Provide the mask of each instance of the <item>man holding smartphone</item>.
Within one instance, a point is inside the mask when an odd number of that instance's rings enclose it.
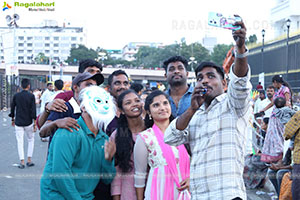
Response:
[[[227,93],[223,93],[226,85],[223,68],[211,62],[202,62],[195,71],[197,80],[197,84],[193,92],[191,100],[191,106],[179,117],[172,121],[165,133],[164,137],[165,143],[176,146],[187,143],[190,145],[192,153],[190,177],[190,189],[193,199],[247,199],[246,192],[243,180],[243,175],[247,128],[250,111],[250,93],[252,86],[250,82],[250,69],[247,60],[248,51],[245,45],[246,33],[246,28],[242,20],[233,24],[242,28],[233,32],[233,37],[236,43],[235,48],[235,61],[230,71],[230,82],[228,88]]]

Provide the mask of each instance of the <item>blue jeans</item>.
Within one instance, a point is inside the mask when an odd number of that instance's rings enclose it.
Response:
[[[289,169],[281,169],[277,171],[273,170],[269,168],[267,174],[276,191],[278,196],[280,195],[280,188],[282,180],[283,177],[285,173],[290,172],[292,171]]]

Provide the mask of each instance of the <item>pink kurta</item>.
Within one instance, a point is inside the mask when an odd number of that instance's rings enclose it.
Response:
[[[113,196],[117,195],[121,195],[120,199],[123,200],[135,200],[137,199],[134,184],[134,164],[133,167],[131,171],[125,174],[123,174],[121,170],[117,165],[116,168],[116,175],[112,183],[111,184],[111,195]],[[111,136],[112,139],[115,140],[116,134],[118,132],[114,131]],[[134,134],[133,132],[132,137],[135,142],[136,140],[137,134]],[[132,152],[131,159],[133,162],[133,154]]]

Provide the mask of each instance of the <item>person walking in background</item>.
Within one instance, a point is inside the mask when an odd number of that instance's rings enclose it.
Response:
[[[32,161],[32,157],[34,148],[34,133],[36,130],[36,126],[35,122],[36,118],[36,109],[35,98],[33,94],[29,92],[30,88],[30,80],[25,78],[21,80],[21,85],[23,89],[22,91],[14,95],[11,105],[11,112],[9,115],[12,119],[12,124],[15,128],[19,158],[21,162],[19,166],[20,170],[25,168],[24,153],[24,133],[26,133],[28,143],[27,160],[26,166],[31,167],[35,165]],[[14,112],[16,108],[16,113]]]
[[[113,196],[113,200],[137,200],[134,184],[134,167],[133,150],[137,135],[141,132],[145,130],[145,126],[143,118],[142,119],[143,104],[141,100],[134,90],[127,90],[120,94],[117,100],[117,105],[121,112],[118,122],[117,130],[112,133],[111,138],[115,141],[116,145],[116,155],[115,153],[116,169],[117,173],[111,185],[111,195]]]
[[[40,113],[44,112],[46,104],[47,103],[51,101],[51,96],[54,94],[53,89],[53,84],[50,82],[48,82],[47,85],[47,89],[42,93],[41,100],[41,104]]]
[[[148,129],[140,133],[137,138],[134,148],[135,181],[135,186],[138,200],[148,200],[152,199],[163,200],[183,200],[184,198],[189,199],[190,195],[188,191],[189,185],[189,175],[190,161],[189,156],[183,144],[177,147],[171,146],[165,143],[163,139],[165,131],[173,118],[171,114],[171,107],[168,99],[168,95],[159,90],[155,90],[146,98],[145,107],[147,114],[145,120],[145,124]],[[150,166],[150,170],[147,177],[147,167]]]
[[[65,92],[62,90],[64,86],[64,82],[63,81],[59,79],[60,80],[56,80],[54,83],[54,91],[52,97],[51,95],[51,100],[49,101],[53,101],[55,97],[59,94]]]

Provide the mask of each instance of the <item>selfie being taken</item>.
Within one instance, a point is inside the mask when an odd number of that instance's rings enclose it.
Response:
[[[157,1],[129,0],[76,2],[49,0],[41,1],[3,1],[0,17],[0,136],[2,161],[0,165],[0,199],[48,200],[52,199],[123,200],[300,200],[300,132],[300,57],[296,55],[300,50],[300,0],[290,0],[240,1],[236,0],[203,2],[195,0],[185,1],[173,0]]]

